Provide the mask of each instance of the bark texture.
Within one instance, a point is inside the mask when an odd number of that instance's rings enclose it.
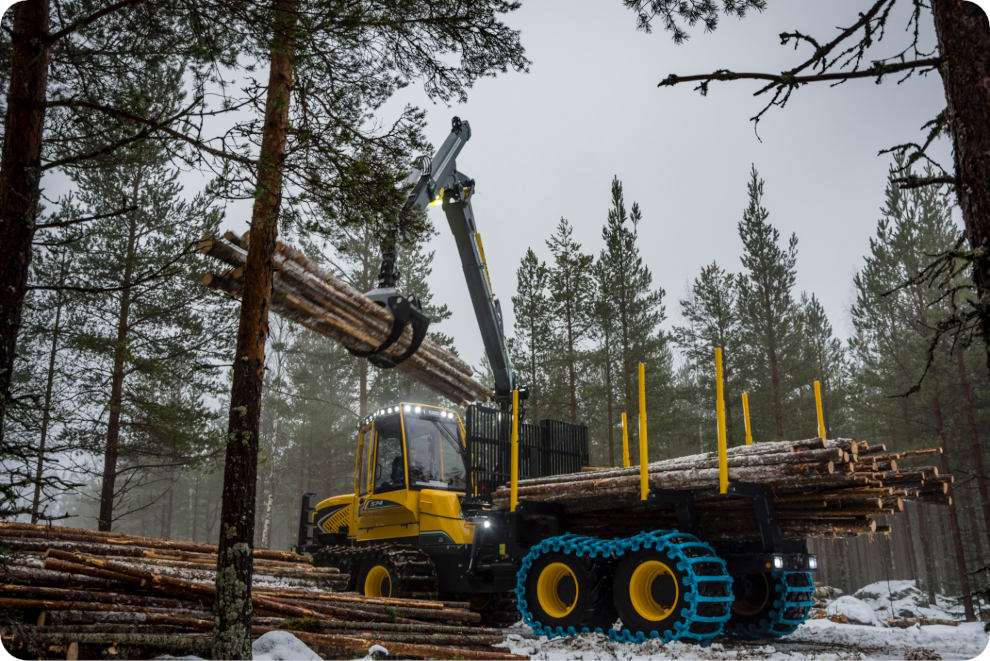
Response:
[[[275,0],[270,72],[254,206],[252,215],[237,345],[234,362],[223,489],[216,583],[215,628],[211,655],[217,659],[250,658],[252,606],[251,588],[259,425],[269,308],[273,275],[272,263],[275,246],[287,136],[296,14],[295,0]]]
[[[39,193],[40,163],[48,69],[49,47],[48,35],[49,15],[49,0],[27,0],[13,6],[13,18],[10,86],[8,91],[0,172],[0,256],[0,352],[0,442],[3,437],[3,421],[10,398],[10,383],[31,255]]]
[[[990,23],[986,14],[974,3],[961,0],[933,0],[932,6],[939,47],[943,60],[940,70],[944,86],[953,143],[954,162],[957,179],[956,189],[969,245],[975,252],[973,275],[978,297],[977,308],[987,355],[987,368],[990,373]]]

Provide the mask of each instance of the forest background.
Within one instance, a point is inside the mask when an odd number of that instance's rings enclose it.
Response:
[[[591,433],[594,464],[621,462],[619,414],[627,411],[636,461],[635,364],[646,362],[651,459],[712,450],[715,441],[712,347],[725,349],[730,445],[743,442],[739,396],[748,392],[756,441],[811,436],[815,429],[811,383],[822,380],[829,435],[867,439],[897,450],[942,445],[955,480],[956,511],[909,509],[890,538],[823,545],[819,553],[837,555],[829,580],[847,589],[879,575],[920,576],[926,585],[986,587],[990,524],[985,465],[990,391],[979,337],[967,345],[945,341],[928,354],[932,328],[956,301],[930,282],[899,288],[934,256],[955,246],[961,232],[952,197],[930,189],[899,190],[906,161],[870,150],[856,155],[891,174],[858,179],[876,191],[876,204],[857,204],[853,221],[873,234],[859,242],[821,222],[807,224],[855,247],[853,273],[832,263],[834,252],[785,229],[793,216],[816,206],[786,182],[762,178],[759,161],[734,177],[706,171],[707,189],[734,190],[735,210],[693,214],[642,200],[649,186],[630,186],[617,167],[595,185],[595,203],[538,195],[549,211],[516,210],[529,229],[524,235],[494,224],[489,232],[514,246],[488,245],[498,293],[512,300],[511,332],[514,361],[532,392],[528,416],[585,421]],[[194,251],[195,239],[243,217],[244,177],[230,161],[204,168],[203,154],[166,140],[135,139],[130,127],[68,104],[54,113],[50,157],[14,378],[18,404],[5,419],[5,443],[18,451],[5,455],[7,515],[90,526],[97,520],[124,531],[209,541],[217,537],[224,426],[237,307],[197,284],[205,264]],[[370,368],[327,340],[272,317],[263,407],[256,543],[285,548],[294,541],[300,493],[328,495],[348,490],[353,470],[354,422],[367,410],[399,400],[433,401],[433,397],[398,374]],[[299,181],[284,201],[281,233],[364,292],[377,283],[380,219],[370,201],[358,202],[341,186],[334,201],[317,196],[313,180]],[[245,82],[223,77],[239,60],[218,58],[215,71],[192,72],[177,43],[156,43],[138,75],[92,77],[98,97],[146,116],[178,117],[214,132],[217,122],[257,106],[262,84],[246,84],[238,98],[190,116],[189,105],[219,85]],[[363,153],[359,138],[348,144],[351,180],[361,180],[370,162],[392,176],[437,133],[419,110],[395,108],[398,83],[364,87],[354,80],[344,91],[361,100],[346,107],[374,138],[374,154]],[[438,260],[434,242],[446,239],[444,222],[436,218],[400,256],[401,288],[422,298],[436,324],[435,341],[461,350],[484,377],[484,358],[462,338],[475,334],[467,308],[436,293],[458,279],[449,254]],[[848,325],[837,332],[815,287],[798,286],[805,269],[848,291]],[[508,200],[550,181],[506,166],[501,179],[480,179],[484,194]],[[658,277],[658,245],[699,248],[706,256],[673,276]],[[82,48],[53,63],[63,82],[94,66]],[[219,134],[243,151],[253,148],[250,120],[237,119]],[[717,222],[717,250],[681,228]],[[526,68],[521,50],[502,54],[502,67]],[[97,25],[86,39],[114,41],[113,30]],[[626,151],[636,145],[624,126],[614,142]],[[596,158],[556,150],[550,155],[565,162]],[[468,324],[444,325],[455,309]],[[953,552],[953,519],[964,555]],[[589,140],[574,129],[569,141]],[[916,175],[935,174],[914,163]],[[445,98],[460,99],[456,84]],[[511,213],[495,207],[493,219]],[[528,159],[519,152],[504,162]]]

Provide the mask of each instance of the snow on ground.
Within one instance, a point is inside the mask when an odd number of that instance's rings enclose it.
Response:
[[[643,661],[650,659],[691,659],[714,660],[757,659],[796,661],[807,659],[814,661],[840,661],[856,659],[972,659],[984,653],[990,658],[987,648],[988,638],[981,623],[964,623],[959,626],[936,625],[903,629],[836,623],[826,619],[808,621],[790,636],[772,641],[743,641],[721,638],[706,647],[676,642],[665,644],[655,640],[641,644],[617,643],[600,634],[583,634],[577,637],[548,639],[528,635],[517,629],[507,635],[505,642],[514,653],[527,654],[535,661],[590,661],[594,660]]]
[[[963,622],[963,608],[957,599],[936,594],[936,605],[927,605],[927,595],[916,587],[915,581],[876,582],[848,595],[835,597],[828,605],[827,612],[833,615],[846,615],[849,623],[838,623],[825,618],[808,620],[791,635],[770,641],[744,641],[722,637],[705,647],[676,642],[664,644],[656,640],[641,644],[617,643],[600,634],[585,634],[574,637],[549,639],[535,636],[521,622],[507,631],[505,642],[514,653],[528,654],[536,661],[604,660],[627,661],[645,661],[649,659],[700,659],[704,660],[765,659],[776,661],[827,661],[899,659],[971,659],[980,657],[982,661],[990,661],[989,638],[982,622]],[[943,625],[913,626],[906,629],[886,626],[881,620],[895,618],[927,617],[961,622],[959,626]],[[984,612],[990,613],[990,609],[983,604]]]
[[[874,626],[884,626],[878,617],[875,609],[868,603],[853,596],[843,595],[829,603],[826,611],[829,616],[844,616],[849,623]]]
[[[322,661],[322,658],[291,633],[284,631],[269,631],[255,640],[252,645],[252,655],[254,661]]]
[[[964,620],[964,607],[959,599],[936,593],[936,604],[927,605],[927,594],[918,588],[914,580],[893,580],[873,583],[857,590],[853,596],[869,604],[881,619],[923,617],[960,620]],[[976,605],[981,606],[983,611],[990,612],[986,603]]]

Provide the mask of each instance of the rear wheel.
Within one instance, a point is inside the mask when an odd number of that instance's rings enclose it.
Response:
[[[807,617],[813,602],[812,597],[814,586],[809,572],[764,572],[752,574],[733,576],[733,592],[736,598],[732,606],[730,619],[726,625],[726,632],[737,637],[754,639],[779,637],[792,633]]]

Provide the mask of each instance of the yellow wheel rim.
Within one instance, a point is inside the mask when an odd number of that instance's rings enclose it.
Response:
[[[555,562],[546,566],[540,574],[537,583],[537,596],[541,607],[548,616],[557,619],[565,617],[573,611],[578,597],[578,585],[574,572],[565,563]],[[573,597],[568,593],[573,585]]]
[[[388,570],[379,564],[370,569],[366,575],[364,586],[364,596],[387,597],[391,596],[391,579]]]
[[[751,601],[743,599],[736,599],[733,603],[731,608],[732,612],[746,616],[754,615],[762,611],[769,599],[770,595],[770,587],[765,572],[757,575],[759,578],[755,579],[751,587],[755,588],[753,593],[758,594],[762,588],[762,596],[755,600]]]
[[[670,616],[674,611],[679,598],[679,586],[675,575],[667,564],[653,559],[640,564],[633,572],[629,581],[629,592],[631,604],[637,613],[646,620],[658,622],[663,620]],[[657,581],[665,582],[669,580],[673,587],[673,596],[668,603],[659,603],[655,594],[655,589],[663,585]],[[660,598],[665,602],[671,597],[667,594]]]

